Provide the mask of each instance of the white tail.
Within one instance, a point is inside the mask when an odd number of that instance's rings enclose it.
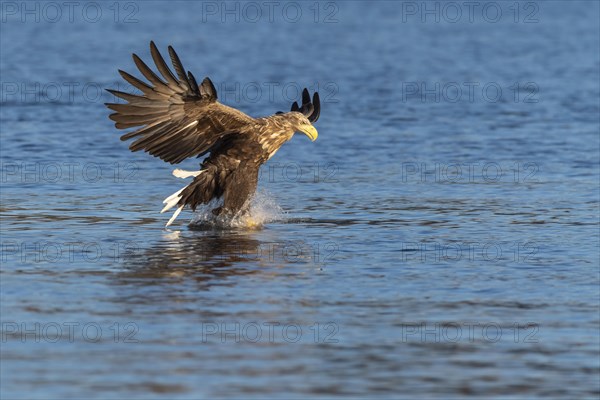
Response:
[[[185,187],[169,196],[162,202],[167,204],[164,207],[161,211],[161,214],[169,210],[174,207],[178,203],[181,198],[181,193],[185,188]],[[184,206],[183,204],[175,211],[173,215],[170,219],[165,226],[166,227],[170,226],[181,212]]]
[[[165,205],[161,211],[163,213],[171,209],[178,204],[182,197],[181,194],[187,186],[186,186],[166,198],[163,202]],[[201,174],[204,171],[189,171],[178,169],[173,170],[173,175],[180,178],[185,178],[193,176],[195,177]],[[170,226],[175,220],[181,212],[184,207],[184,204],[176,210],[170,219],[167,223],[165,227]]]
[[[195,177],[199,175],[202,171],[189,171],[180,169],[176,169],[172,172],[175,177],[182,178],[187,178],[193,176]]]
[[[166,227],[170,226],[175,220],[181,212],[184,206],[180,206],[174,213],[170,219],[165,226]]]
[[[163,204],[166,204],[162,210],[161,209],[161,213],[163,213],[169,210],[177,204],[181,198],[181,192],[186,188],[183,188],[178,191],[174,193],[163,201]]]

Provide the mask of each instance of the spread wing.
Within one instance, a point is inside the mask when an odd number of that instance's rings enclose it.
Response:
[[[110,93],[129,102],[127,104],[107,103],[106,106],[116,112],[110,115],[117,129],[139,128],[122,136],[121,140],[137,138],[129,147],[132,151],[143,150],[172,164],[178,163],[187,158],[208,152],[214,144],[228,133],[240,132],[241,128],[254,122],[254,119],[240,111],[218,103],[216,89],[207,76],[199,86],[191,72],[186,72],[179,58],[171,46],[167,49],[177,76],[173,74],[153,42],[150,46],[152,58],[161,76],[152,71],[137,55],[133,54],[134,62],[149,84],[121,70],[118,71],[126,81],[143,93],[138,95],[107,89]]]

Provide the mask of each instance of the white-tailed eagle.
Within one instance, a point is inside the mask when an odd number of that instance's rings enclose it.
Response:
[[[207,76],[199,86],[191,72],[186,72],[178,56],[170,45],[168,50],[176,75],[171,71],[155,45],[152,41],[149,48],[160,77],[134,53],[133,59],[140,72],[150,83],[145,82],[121,70],[118,71],[126,81],[142,92],[138,95],[107,89],[110,93],[128,102],[127,104],[107,103],[107,107],[115,111],[110,117],[118,129],[138,128],[121,136],[121,140],[135,139],[129,147],[132,152],[141,150],[172,164],[176,164],[190,157],[208,156],[202,161],[200,171],[173,170],[173,174],[179,178],[195,177],[190,184],[165,199],[162,212],[178,207],[166,226],[170,226],[186,205],[194,211],[198,205],[209,203],[213,199],[223,198],[223,205],[211,211],[216,215],[236,215],[247,212],[250,200],[256,190],[259,168],[286,142],[297,132],[305,133],[313,142],[319,134],[312,124],[320,117],[320,96],[315,92],[311,100],[308,90],[304,89],[300,106],[294,101],[290,112],[259,118],[253,118],[236,109],[229,107],[218,102],[216,88]]]

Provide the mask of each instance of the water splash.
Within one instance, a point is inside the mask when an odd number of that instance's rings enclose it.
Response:
[[[188,226],[198,229],[260,229],[264,224],[285,219],[286,214],[273,197],[268,192],[261,190],[256,193],[251,202],[249,213],[244,215],[228,216],[216,216],[210,211],[218,206],[218,202],[212,202],[197,211]]]

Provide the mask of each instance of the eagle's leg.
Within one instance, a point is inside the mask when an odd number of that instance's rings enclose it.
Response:
[[[242,163],[239,167],[230,174],[227,178],[224,190],[224,201],[223,206],[212,211],[217,215],[244,216],[250,213],[250,202],[256,190],[258,179],[258,171],[259,165],[252,163]]]

